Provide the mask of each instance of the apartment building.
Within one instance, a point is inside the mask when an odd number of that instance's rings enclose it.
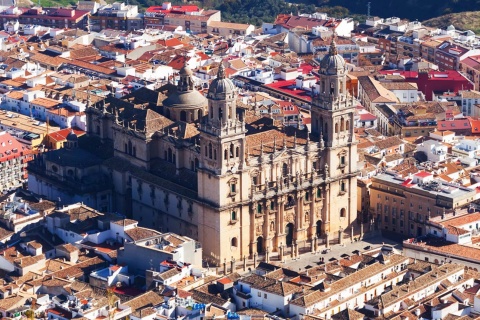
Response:
[[[180,26],[185,31],[191,33],[207,33],[207,26],[214,21],[221,21],[221,12],[217,10],[206,10],[200,9],[196,6],[187,5],[175,6],[168,2],[164,2],[162,6],[152,6],[147,9],[145,13],[144,20],[145,28],[163,28],[166,26]]]
[[[476,199],[476,192],[475,190],[436,180],[430,172],[421,171],[411,176],[403,177],[388,173],[378,175],[372,178],[372,184],[370,188],[370,213],[374,218],[378,227],[389,232],[393,232],[408,236],[421,236],[426,234],[426,222],[430,217],[441,216],[443,212],[464,206]]]
[[[119,2],[114,2],[114,3],[102,6],[98,10],[96,14],[90,17],[90,23],[89,27],[91,31],[100,31],[105,29],[126,30],[134,30],[143,28],[143,17],[138,11],[138,5],[129,5]]]
[[[11,190],[22,186],[27,180],[28,176],[26,168],[28,161],[32,159],[31,151],[28,149],[7,132],[3,131],[0,134],[0,192]]]
[[[461,71],[465,74],[468,79],[474,83],[474,86],[475,90],[480,90],[480,55],[474,55],[476,56],[471,56],[467,58],[460,61],[460,71]]]
[[[32,7],[17,17],[20,24],[27,25],[35,24],[53,28],[72,28],[85,29],[88,25],[88,17],[90,12],[86,10],[79,10],[64,8],[52,8]]]
[[[441,70],[459,70],[460,62],[467,57],[480,54],[480,49],[472,49],[463,45],[449,41],[444,41],[435,51],[435,64],[437,64]]]
[[[233,23],[227,22],[215,21],[211,21],[207,27],[207,32],[221,36],[225,38],[229,38],[241,36],[246,36],[251,34],[255,30],[255,26],[250,24]]]

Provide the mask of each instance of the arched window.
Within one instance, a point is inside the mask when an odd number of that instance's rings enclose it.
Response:
[[[237,145],[236,150],[236,156],[238,159],[239,155],[240,149]]]
[[[211,143],[209,143],[208,150],[208,155],[211,160],[213,156],[213,148]]]
[[[339,127],[337,122],[336,124],[335,122],[335,133],[338,133],[338,127]]]
[[[270,223],[270,231],[273,232],[275,227],[275,223],[276,222],[272,221]]]
[[[187,120],[187,115],[186,111],[182,110],[180,113],[180,121],[182,121],[186,122]]]
[[[214,160],[217,160],[217,149],[214,149]]]
[[[224,160],[227,160],[228,156],[228,151],[226,148],[224,151]]]
[[[205,146],[205,155],[207,158],[208,154],[208,148],[209,147]]]
[[[194,167],[195,169],[196,172],[199,167],[199,161],[196,157],[194,161],[195,165]]]
[[[231,214],[231,219],[232,221],[236,221],[237,220],[236,211],[232,211]]]
[[[346,121],[345,130],[350,130],[350,124],[349,120]]]
[[[334,84],[332,81],[330,84],[330,94],[334,94]]]
[[[172,154],[172,149],[170,148],[168,148],[168,154],[167,161],[172,162],[173,159]]]
[[[130,154],[132,154],[132,149],[133,147],[131,141],[128,141],[128,154],[132,155]]]
[[[230,157],[233,158],[234,156],[234,147],[233,143],[231,143],[230,148]]]
[[[344,131],[345,130],[344,125],[344,120],[342,116],[340,123],[340,131]]]
[[[238,242],[236,237],[235,237],[231,239],[231,245],[232,247],[236,247],[238,246]]]
[[[136,148],[134,145],[133,150],[132,156],[133,155],[135,158],[136,156]]]
[[[340,217],[346,217],[346,212],[345,208],[342,208],[340,211]]]
[[[127,153],[128,153],[128,147],[126,142],[124,145],[124,152]]]
[[[222,120],[223,118],[223,111],[222,107],[219,107],[218,112],[219,116],[219,120]]]
[[[289,173],[289,169],[287,164],[285,163],[284,162],[282,169],[282,174],[283,176],[287,176]]]

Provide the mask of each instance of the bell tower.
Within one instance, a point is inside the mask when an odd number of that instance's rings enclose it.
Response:
[[[323,161],[325,181],[325,205],[323,210],[324,221],[328,221],[325,228],[333,234],[337,232],[340,236],[346,229],[352,227],[357,215],[356,191],[357,159],[357,146],[354,136],[354,124],[355,98],[346,91],[347,73],[346,64],[342,56],[338,54],[338,49],[333,38],[328,52],[321,62],[319,72],[320,78],[315,87],[316,94],[312,101],[311,113],[312,119],[312,134],[318,136],[325,146],[323,153]]]
[[[247,242],[249,229],[248,225],[249,217],[248,206],[243,204],[248,201],[249,176],[245,162],[246,134],[245,124],[242,119],[237,116],[236,103],[236,88],[232,81],[226,77],[224,68],[221,63],[218,71],[217,78],[213,80],[207,93],[208,107],[208,114],[204,117],[200,126],[201,148],[201,161],[198,173],[198,198],[209,205],[203,210],[201,225],[202,234],[199,234],[199,240],[211,249],[209,258],[217,263],[233,256],[239,260]]]
[[[212,81],[207,95],[208,105],[208,114],[203,120],[200,128],[201,132],[201,139],[203,168],[216,175],[224,175],[230,172],[235,172],[243,168],[245,159],[245,123],[237,117],[236,102],[236,91],[235,86],[231,80],[226,78],[224,68],[221,63],[218,71],[217,78]]]

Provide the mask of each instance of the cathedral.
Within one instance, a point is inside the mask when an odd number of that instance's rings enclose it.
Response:
[[[213,265],[233,258],[237,260],[289,248],[298,243],[323,243],[335,240],[357,222],[356,194],[357,154],[353,131],[354,121],[354,99],[346,89],[346,66],[333,40],[329,52],[321,62],[311,108],[312,127],[310,132],[280,125],[267,115],[261,115],[254,110],[238,106],[236,87],[226,76],[223,64],[219,65],[217,77],[210,85],[206,97],[195,89],[192,71],[186,65],[180,72],[180,79],[177,86],[169,84],[157,92],[142,88],[120,99],[112,97],[87,108],[88,149],[80,152],[86,161],[74,162],[75,156],[68,157],[68,153],[75,154],[82,147],[81,138],[78,144],[62,151],[61,158],[51,151],[49,156],[37,159],[31,165],[34,169],[29,180],[29,189],[52,198],[61,197],[65,199],[88,198],[97,209],[124,213],[138,221],[140,225],[166,232],[174,232],[197,240],[203,249],[204,259]],[[64,184],[69,186],[68,191],[62,190]]]

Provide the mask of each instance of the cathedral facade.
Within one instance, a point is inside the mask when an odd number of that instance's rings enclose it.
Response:
[[[219,67],[217,78],[210,85],[206,98],[194,89],[191,69],[184,67],[180,72],[179,86],[168,93],[154,92],[148,100],[146,92],[119,99],[111,98],[87,109],[88,135],[113,148],[112,155],[102,162],[102,173],[112,179],[110,210],[126,213],[142,225],[165,232],[170,231],[198,240],[203,248],[204,258],[212,265],[228,260],[273,252],[302,243],[331,241],[357,223],[356,193],[357,155],[353,131],[354,101],[346,89],[346,64],[332,43],[329,54],[322,60],[319,71],[320,79],[317,84],[311,110],[312,132],[279,125],[270,117],[237,107],[237,93],[234,84],[226,77],[223,65]]]

